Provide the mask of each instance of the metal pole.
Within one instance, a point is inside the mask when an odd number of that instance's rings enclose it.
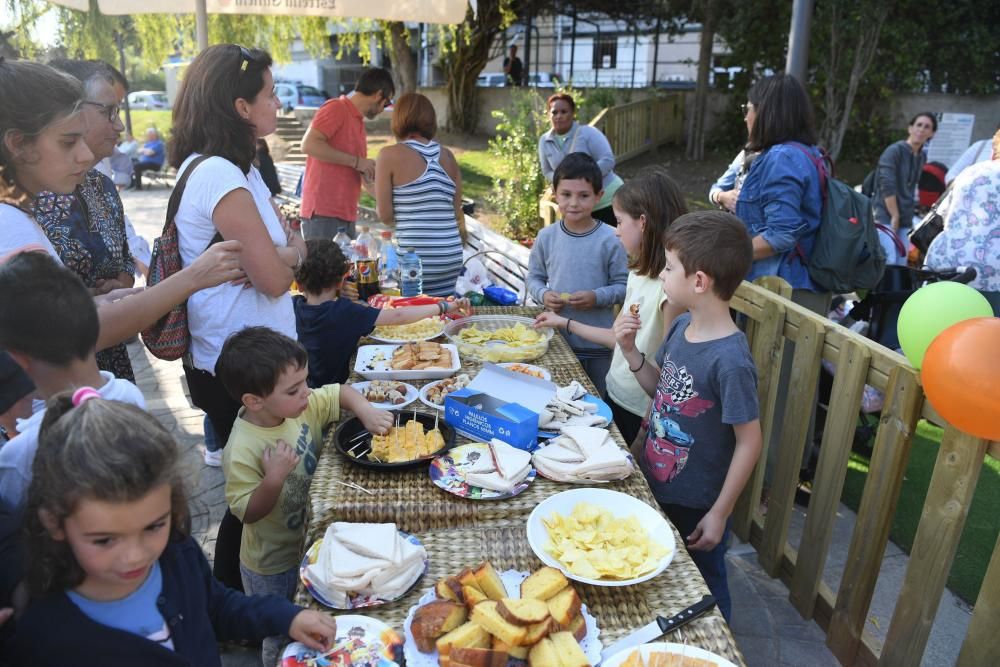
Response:
[[[200,52],[208,47],[208,30],[207,7],[206,0],[196,0],[196,38],[198,51]]]
[[[638,42],[639,35],[638,32],[638,25],[634,26],[633,39],[633,56],[630,88],[635,88],[635,76],[637,60]]]
[[[114,36],[119,56],[119,67],[121,74],[127,78],[126,71],[126,65],[123,40],[123,35],[119,32],[115,32]],[[132,122],[129,103],[128,102],[127,90],[124,100],[125,124],[127,133],[132,135]]]
[[[526,19],[525,32],[525,49],[523,65],[522,82],[520,85],[530,85],[531,51],[532,35],[532,15],[529,13]]]
[[[571,36],[570,57],[569,78],[569,82],[572,84],[575,60],[575,46],[577,30],[577,15],[575,7],[573,13],[572,29]]]
[[[789,44],[785,70],[804,84],[806,83],[806,72],[808,61],[809,43],[813,6],[813,0],[793,0],[793,6],[789,39]]]
[[[661,24],[660,19],[658,18],[655,25],[654,42],[654,50],[652,68],[651,86],[655,88],[656,86],[656,80],[658,56],[659,39]]]

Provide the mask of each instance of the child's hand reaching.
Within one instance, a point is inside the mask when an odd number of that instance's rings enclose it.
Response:
[[[540,314],[535,318],[534,325],[535,328],[560,328],[564,327],[567,321],[567,318],[559,316],[552,312],[546,311]]]
[[[287,634],[294,640],[302,643],[311,649],[323,651],[328,650],[336,637],[336,622],[334,617],[314,610],[302,610],[293,619]]]
[[[449,312],[455,313],[463,317],[468,316],[472,314],[472,308],[470,300],[466,298],[461,298],[449,303]]]
[[[369,405],[368,407],[357,411],[357,415],[365,427],[370,433],[380,435],[387,433],[394,423],[394,419],[392,413],[388,411],[374,408]]]
[[[568,303],[563,299],[561,295],[550,289],[543,294],[543,304],[547,310],[557,313]]]
[[[266,447],[263,453],[263,466],[265,474],[265,479],[269,477],[278,481],[283,482],[298,463],[300,458],[293,448],[280,438],[274,447]]]
[[[569,298],[568,302],[570,306],[577,310],[588,310],[594,308],[596,305],[596,293],[592,290],[583,290],[572,293]]]
[[[632,315],[625,311],[623,311],[616,320],[613,326],[616,342],[624,353],[628,353],[635,349],[635,341],[636,335],[641,325],[641,322],[638,316]]]
[[[726,525],[726,519],[709,510],[699,522],[691,535],[687,537],[688,548],[693,550],[704,551],[709,551],[716,547],[720,542],[724,533]]]

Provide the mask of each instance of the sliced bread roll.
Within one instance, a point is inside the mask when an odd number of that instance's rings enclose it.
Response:
[[[510,657],[507,652],[493,649],[485,648],[453,647],[448,655],[452,665],[460,664],[472,667],[505,667]]]
[[[577,593],[572,586],[567,586],[546,601],[548,611],[554,620],[562,626],[568,625],[576,616],[580,614],[582,603]]]
[[[499,600],[507,596],[507,591],[497,571],[489,561],[484,561],[477,566],[473,570],[480,589],[486,594],[489,599]]]
[[[420,651],[425,652],[432,652],[435,648],[436,639],[465,623],[467,619],[467,612],[464,606],[450,601],[436,600],[417,608],[411,623],[411,632]]]
[[[545,602],[534,599],[518,599],[504,598],[497,604],[497,611],[501,617],[513,624],[525,626],[540,623],[549,617],[549,609]]]
[[[558,655],[561,667],[590,667],[590,662],[577,641],[569,632],[557,632],[552,634],[549,638],[553,644]]]
[[[496,609],[498,601],[489,600],[480,603],[473,607],[470,619],[484,628],[493,635],[510,645],[520,645],[529,630],[523,626],[518,626],[508,622],[499,615]]]
[[[546,566],[534,572],[521,583],[520,592],[520,597],[542,600],[547,600],[566,587],[569,583],[561,571],[555,568]]]

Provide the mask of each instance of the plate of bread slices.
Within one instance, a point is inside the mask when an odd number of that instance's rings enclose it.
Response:
[[[440,488],[459,497],[477,500],[497,500],[513,497],[525,490],[536,477],[536,472],[531,466],[531,454],[494,438],[490,443],[474,443],[461,445],[433,459],[430,468],[431,481]]]
[[[450,376],[459,371],[461,367],[458,350],[454,344],[441,344],[431,341],[411,342],[398,345],[365,345],[358,348],[354,368],[355,373],[367,380],[417,380],[442,379]]]
[[[627,649],[610,656],[602,662],[602,667],[736,667],[728,660],[701,648],[677,643],[657,642]]]
[[[397,412],[395,425],[385,434],[371,434],[357,416],[349,419],[338,426],[334,434],[334,444],[337,450],[351,461],[359,466],[380,469],[401,469],[417,466],[445,452],[455,443],[455,429],[438,416],[419,413],[414,410]]]
[[[356,667],[390,667],[403,664],[403,639],[395,630],[381,621],[366,616],[354,615],[341,615],[336,617],[337,628],[336,637],[327,651],[311,649],[299,642],[293,642],[283,649],[280,667],[325,667],[334,665]]]
[[[527,662],[531,667],[585,667],[600,662],[601,643],[596,621],[566,577],[557,568],[545,567],[532,573],[510,570],[499,573],[488,560],[437,582],[433,588],[428,589],[409,613],[404,623],[404,654],[408,667],[450,666],[497,667]]]
[[[308,549],[300,567],[300,578],[304,586],[317,601],[329,608],[347,610],[380,605],[397,600],[407,593],[427,571],[429,564],[428,554],[417,537],[397,529],[394,523],[380,524],[335,522],[327,528],[327,532]]]

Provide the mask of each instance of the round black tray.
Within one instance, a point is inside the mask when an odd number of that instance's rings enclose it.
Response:
[[[362,422],[356,417],[351,418],[338,426],[334,434],[334,443],[337,450],[350,461],[360,466],[375,469],[406,469],[418,466],[427,462],[436,456],[452,448],[455,444],[456,434],[454,428],[445,422],[440,415],[437,419],[439,428],[445,443],[443,447],[427,456],[409,461],[393,463],[382,463],[369,460],[367,455],[356,457],[352,454],[348,454],[347,450],[353,448],[357,445],[355,452],[363,451],[369,448],[371,436],[367,435],[355,440],[355,436],[366,430]],[[399,426],[403,426],[415,417],[427,429],[433,428],[435,424],[435,416],[422,413],[407,412],[399,412]]]

